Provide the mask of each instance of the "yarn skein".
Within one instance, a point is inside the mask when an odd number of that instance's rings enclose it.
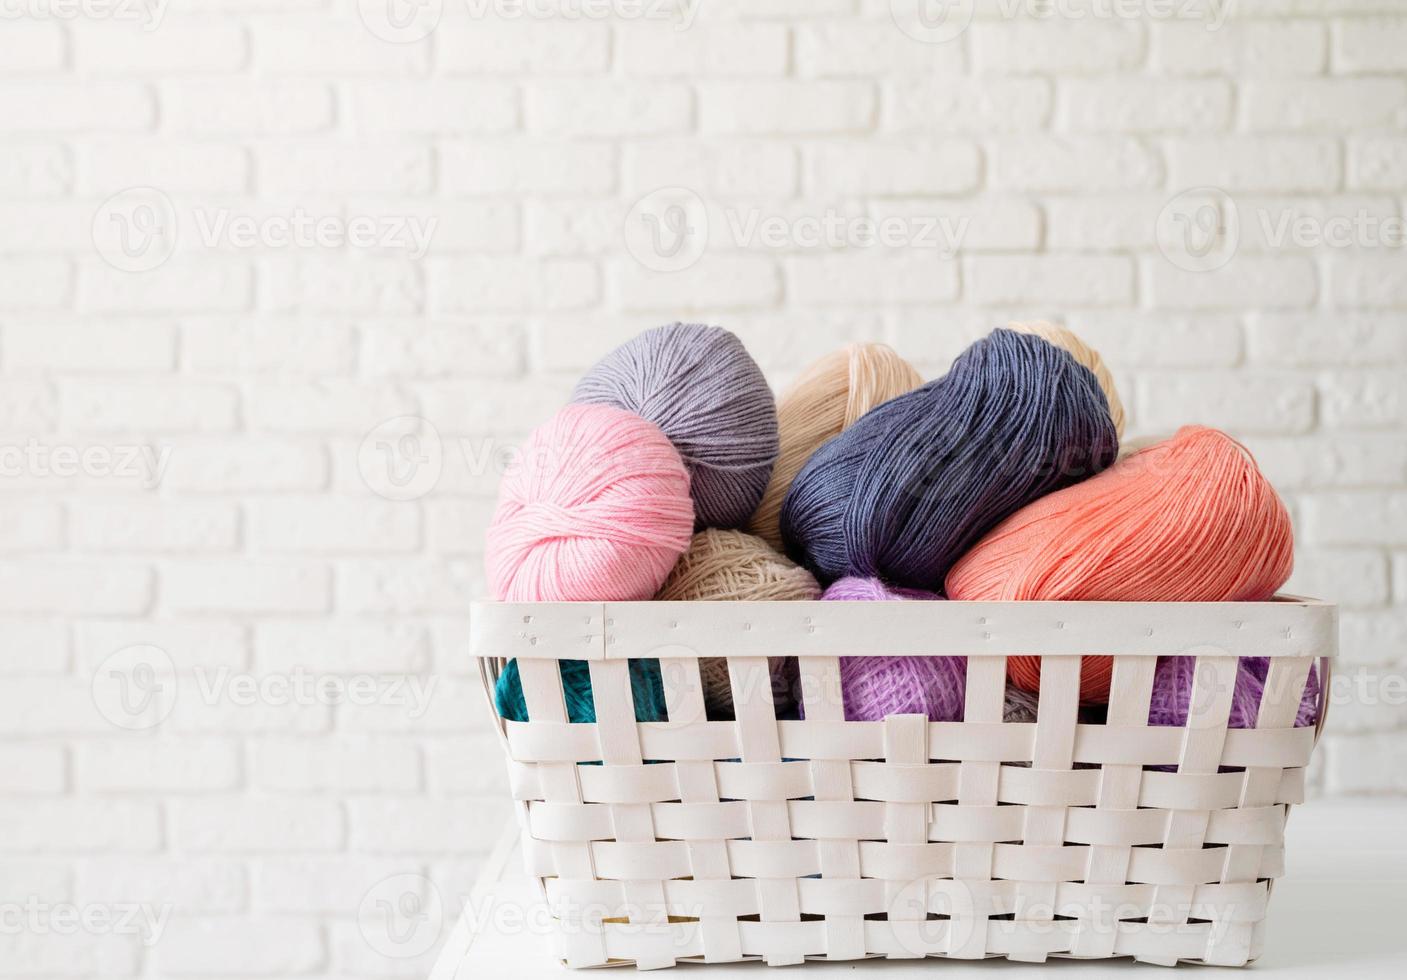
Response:
[[[845,718],[852,721],[879,721],[892,714],[925,714],[931,721],[957,721],[963,718],[965,701],[966,658],[960,657],[850,656],[840,658],[840,676]],[[834,581],[821,598],[826,600],[850,601],[941,600],[942,596],[916,589],[891,587],[875,579],[848,577]]]
[[[1187,722],[1193,687],[1196,658],[1190,656],[1158,657],[1149,714],[1149,725],[1182,727]],[[1244,657],[1239,659],[1228,722],[1228,728],[1239,729],[1252,728],[1256,726],[1269,669],[1269,657]],[[1312,666],[1297,709],[1294,727],[1306,727],[1314,724],[1317,718],[1319,686],[1316,668]]]
[[[695,534],[686,553],[680,559],[655,597],[659,600],[730,601],[789,601],[818,599],[822,590],[812,575],[779,554],[758,537],[735,530],[710,529]],[[699,665],[707,717],[716,720],[731,720],[735,713],[727,661],[723,658],[701,658]],[[785,714],[793,705],[797,669],[796,658],[769,657],[774,705],[779,714]]]
[[[602,405],[572,405],[533,432],[520,459],[510,466],[501,483],[499,500],[487,534],[486,561],[489,586],[496,599],[510,601],[600,601],[649,599],[688,545],[693,518],[688,475],[680,456],[657,426],[626,411]]]
[[[666,703],[658,660],[632,660],[628,663],[636,720],[640,722],[664,721],[667,714]],[[596,715],[588,662],[576,660],[558,661],[568,719],[572,723],[595,723]],[[495,684],[495,705],[501,717],[512,721],[523,722],[529,719],[517,660],[510,660]]]
[[[760,502],[780,447],[775,401],[763,373],[735,335],[717,326],[677,323],[648,330],[609,353],[578,382],[572,397],[573,403],[610,405],[634,413],[656,424],[676,447],[692,477],[691,490],[696,510],[695,529],[743,527]]]
[[[1132,455],[1092,479],[1037,500],[990,532],[950,570],[946,580],[947,595],[954,600],[1259,601],[1271,598],[1292,572],[1292,530],[1287,510],[1245,449],[1219,430],[1188,425],[1172,438]],[[1107,700],[1112,664],[1109,657],[1086,656],[1082,665],[1080,698],[1091,703]],[[1039,686],[1039,657],[1010,657],[1007,674],[1017,685],[1036,691]]]
[[[1118,437],[1122,440],[1125,428],[1126,414],[1112,375],[1098,351],[1088,345],[1076,334],[1067,328],[1045,321],[1013,322],[1008,325],[1010,329],[1039,336],[1070,353],[1075,360],[1093,374],[1105,396],[1111,418],[1114,424]]]
[[[1032,500],[1104,470],[1117,456],[1117,436],[1104,395],[1092,373],[1065,351],[1037,336],[999,329],[962,352],[947,375],[878,406],[820,448],[798,473],[782,505],[781,530],[789,555],[828,582],[847,575],[877,577],[896,584],[930,589],[939,587],[950,566],[982,535]]]
[[[772,475],[748,529],[777,549],[784,547],[779,524],[783,499],[795,476],[818,447],[848,427],[874,407],[918,387],[922,382],[921,375],[887,345],[877,343],[852,344],[824,356],[808,366],[778,403],[780,450]]]

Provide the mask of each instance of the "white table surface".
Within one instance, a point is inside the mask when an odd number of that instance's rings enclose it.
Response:
[[[1316,800],[1292,809],[1287,829],[1287,875],[1276,883],[1270,904],[1264,955],[1249,968],[1255,977],[1316,978],[1352,971],[1352,978],[1407,977],[1407,801]],[[461,918],[438,961],[431,980],[537,980],[599,975],[599,971],[567,971],[554,957],[551,936],[521,925],[521,913],[541,909],[534,884],[523,874],[514,826],[505,833],[469,903],[474,915]],[[980,970],[1003,980],[1051,975],[1052,970],[1073,978],[1087,972],[1154,971],[1163,969],[1123,960],[1100,961],[1052,960],[1040,965],[994,960],[963,962],[933,960],[867,960],[839,963],[806,963],[807,976],[821,980],[851,976],[855,970],[873,971],[889,980],[931,980],[935,971],[959,969],[974,975]],[[764,980],[770,968],[760,963],[700,965],[681,964],[673,975],[705,980]],[[1183,969],[1249,976],[1243,970],[1188,965]],[[631,967],[610,974],[621,978],[636,973]]]

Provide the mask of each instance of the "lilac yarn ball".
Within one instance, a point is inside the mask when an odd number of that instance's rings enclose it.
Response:
[[[1188,656],[1159,657],[1156,668],[1149,715],[1149,725],[1179,727],[1186,724],[1191,700],[1196,658]],[[1262,657],[1244,657],[1239,661],[1228,724],[1229,729],[1255,728],[1269,667],[1269,659]],[[1317,670],[1312,667],[1296,714],[1295,727],[1308,727],[1316,721],[1319,689]]]
[[[840,657],[841,686],[846,719],[853,721],[881,720],[890,714],[925,714],[931,721],[957,721],[962,719],[964,710],[966,662],[962,657],[873,657]],[[892,587],[874,578],[845,577],[834,582],[821,597],[826,600],[849,601],[942,600],[938,594],[917,589]]]
[[[635,413],[658,426],[678,450],[690,474],[696,514],[695,529],[744,527],[759,504],[780,449],[776,402],[763,373],[736,336],[719,326],[677,323],[648,330],[610,352],[578,382],[571,399],[576,404],[606,404]]]

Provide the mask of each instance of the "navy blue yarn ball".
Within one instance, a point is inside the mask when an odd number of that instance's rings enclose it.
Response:
[[[666,721],[667,709],[658,660],[632,660],[628,664],[637,722]],[[570,723],[595,723],[596,715],[588,663],[580,660],[567,660],[559,663],[568,718]],[[511,660],[500,675],[495,686],[495,704],[500,716],[508,720],[522,722],[529,721],[517,661]]]
[[[794,480],[782,506],[780,527],[789,556],[827,582],[846,576],[878,577],[899,586],[939,590],[950,566],[985,533],[1027,503],[1107,469],[1117,457],[1118,439],[1105,397],[1094,375],[1065,351],[1036,336],[999,328],[963,351],[945,376],[878,406],[817,450]]]

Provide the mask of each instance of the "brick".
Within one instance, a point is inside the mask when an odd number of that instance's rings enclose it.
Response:
[[[851,18],[833,21],[821,20],[795,25],[795,57],[798,75],[815,78],[836,77],[914,76],[935,74],[947,77],[961,74],[965,70],[962,45],[931,45],[918,43],[895,28],[885,11],[884,20],[872,22]]]
[[[876,94],[872,84],[854,81],[790,81],[706,82],[699,85],[699,129],[706,134],[770,135],[775,134],[815,135],[865,132],[873,127],[876,114]]]
[[[345,837],[345,821],[341,806],[335,801],[290,798],[250,799],[235,797],[213,797],[201,799],[175,799],[168,804],[173,845],[183,851],[234,853],[338,850]]]
[[[370,315],[418,313],[425,305],[423,273],[420,263],[408,258],[382,258],[348,259],[327,253],[317,256],[271,260],[261,265],[262,287],[262,307],[270,311],[293,313]]]
[[[0,431],[13,432],[32,432],[52,429],[57,415],[57,401],[52,386],[42,383],[16,383],[0,389]],[[6,460],[6,476],[11,479],[21,475],[28,462],[12,458]],[[28,449],[21,439],[6,443],[16,453],[22,453]]]
[[[508,320],[447,321],[425,324],[410,322],[394,328],[369,328],[362,330],[361,364],[364,372],[373,376],[439,377],[444,375],[467,376],[510,376],[519,373],[524,365],[525,329],[519,322]]]
[[[239,545],[239,519],[234,504],[175,501],[146,502],[76,501],[70,505],[70,534],[73,546],[81,550],[99,552],[208,552],[231,551]]]
[[[65,64],[67,45],[64,30],[60,23],[18,19],[12,15],[7,18],[7,30],[0,37],[0,72],[32,73],[63,70]]]
[[[795,194],[798,184],[798,151],[789,144],[767,141],[710,140],[705,142],[664,140],[628,145],[624,150],[624,168],[626,188],[630,194],[641,195],[663,187],[682,186],[708,197],[762,196],[785,197]]]
[[[359,554],[416,550],[421,538],[418,510],[399,502],[378,501],[372,502],[335,500],[318,497],[303,499],[276,498],[249,502],[246,508],[249,544],[254,551],[262,553],[330,553]]]
[[[3,884],[0,899],[6,902],[20,900],[31,894],[41,900],[54,903],[72,901],[75,895],[74,882],[74,861],[0,857],[0,880]]]
[[[140,83],[66,80],[58,81],[27,80],[8,82],[0,93],[0,132],[80,133],[131,132],[150,129],[156,121],[155,99],[148,87]]]
[[[183,324],[182,347],[186,366],[201,372],[236,372],[252,374],[279,373],[303,373],[327,375],[349,374],[353,368],[356,354],[356,335],[350,327],[342,323],[317,321],[290,323],[262,317],[258,321],[192,320]]]
[[[76,202],[35,202],[0,204],[0,247],[7,251],[24,251],[31,254],[72,252],[92,247],[93,208],[87,204]]]
[[[483,764],[484,760],[492,758],[495,752],[502,751],[495,735],[482,735],[436,739],[427,746],[426,756],[430,789],[438,795],[496,797],[508,792],[508,781],[502,767]]]
[[[1161,185],[1163,177],[1162,161],[1143,144],[1130,139],[1087,137],[1064,139],[1040,136],[996,138],[988,149],[991,186],[1002,189],[1054,192],[1067,191],[1088,192],[1146,189]]]
[[[1121,133],[1218,131],[1228,127],[1232,117],[1232,87],[1223,80],[1169,81],[1168,79],[1135,78],[1062,81],[1059,87],[1058,125],[1073,132],[1116,132]]]
[[[1370,371],[1336,371],[1324,375],[1321,383],[1322,423],[1327,428],[1384,428],[1402,431],[1407,424],[1407,369],[1379,369]]]
[[[1171,431],[1185,424],[1199,423],[1225,429],[1234,435],[1243,432],[1285,433],[1305,432],[1312,426],[1314,415],[1314,387],[1310,381],[1295,376],[1247,371],[1234,374],[1189,371],[1185,372],[1150,372],[1140,376],[1137,405],[1139,422],[1145,428]]]
[[[54,197],[66,194],[73,184],[74,166],[71,153],[65,146],[56,144],[15,144],[0,147],[0,196],[22,200]]]
[[[101,793],[128,792],[197,794],[238,789],[242,781],[241,751],[238,741],[223,739],[194,739],[189,737],[160,739],[140,736],[83,742],[75,746],[75,784],[80,791]]]
[[[650,310],[674,310],[677,315],[688,309],[712,311],[773,305],[781,299],[781,278],[773,261],[765,256],[704,255],[696,264],[681,272],[659,273],[647,269],[632,259],[611,261],[607,269],[608,291],[625,311]]]
[[[633,136],[678,133],[688,130],[692,119],[692,98],[688,86],[666,82],[647,85],[609,80],[575,80],[568,82],[540,82],[528,85],[525,94],[525,120],[528,131],[553,136]]]
[[[267,561],[192,561],[168,564],[162,569],[161,590],[165,608],[178,613],[231,613],[326,612],[330,602],[330,581],[327,567],[317,564],[286,564]]]
[[[1326,739],[1324,749],[1328,757],[1326,788],[1334,794],[1352,794],[1363,793],[1378,794],[1407,792],[1407,743],[1398,732],[1367,735],[1335,735],[1331,733]]]
[[[932,199],[881,199],[871,202],[866,210],[878,223],[899,218],[915,235],[916,247],[948,249],[953,243],[962,251],[1025,251],[1037,249],[1040,243],[1042,221],[1039,209],[1031,202],[1018,197],[983,196],[970,198],[937,201]]]
[[[395,246],[394,252],[418,259],[429,253],[440,255],[458,252],[516,253],[521,247],[517,204],[509,202],[447,201],[440,199],[418,201],[401,198],[359,198],[348,202],[347,209],[350,215],[375,218],[381,222],[382,232]],[[371,250],[377,254],[391,253],[390,246]]]
[[[1335,432],[1331,436],[1253,439],[1248,443],[1267,477],[1280,489],[1384,486],[1407,482],[1407,447],[1396,433]]]
[[[365,794],[385,793],[416,794],[421,790],[420,757],[414,742],[340,735],[333,738],[260,740],[253,745],[251,770],[255,787],[266,791],[283,794],[297,794],[331,792]]]
[[[172,453],[162,484],[179,493],[255,493],[269,491],[306,491],[322,489],[327,483],[329,466],[325,449],[321,445],[285,441],[265,435],[245,439],[207,440],[177,447]]]
[[[1239,220],[1239,247],[1244,250],[1313,253],[1348,248],[1381,248],[1395,237],[1401,241],[1407,234],[1407,227],[1399,216],[1396,202],[1390,198],[1362,196],[1307,199],[1292,197],[1256,197],[1244,196],[1235,201]]]
[[[368,560],[343,566],[339,571],[337,590],[338,608],[347,613],[383,613],[387,614],[450,613],[461,611],[486,592],[481,562],[437,561],[403,559],[398,561]]]
[[[226,667],[198,672],[194,678],[178,678],[179,690],[170,716],[162,722],[161,730],[183,736],[194,735],[208,737],[284,735],[317,736],[330,733],[337,687],[329,694],[318,684],[335,684],[337,679],[305,672],[288,674],[245,674]]]
[[[471,143],[447,141],[439,150],[441,190],[449,196],[541,194],[606,194],[615,188],[616,148],[606,143],[562,143],[547,139],[533,140],[520,139],[502,142],[478,140]]]
[[[140,968],[141,956],[141,937],[136,934],[97,933],[90,931],[61,932],[54,928],[42,933],[34,930],[8,930],[0,936],[0,962],[8,973],[24,977],[63,975],[70,976],[135,976]]]
[[[0,717],[0,730],[10,735],[30,738],[46,736],[111,736],[115,730],[113,724],[96,709],[91,673],[79,678],[58,675],[28,676],[21,674],[9,677],[0,689],[0,705],[5,711]]]
[[[203,263],[182,261],[178,256],[150,274],[138,275],[95,262],[86,263],[81,267],[78,281],[77,304],[81,313],[123,314],[220,313],[240,312],[251,308],[253,297],[253,277],[250,267],[236,262]]]
[[[68,306],[74,294],[74,276],[69,261],[57,258],[11,258],[0,264],[0,310],[52,310]]]
[[[433,169],[429,149],[397,141],[305,143],[274,143],[261,146],[255,151],[259,188],[263,195],[296,195],[350,193],[425,194],[431,189]]]
[[[1407,44],[1407,17],[1375,17],[1337,20],[1333,24],[1332,61],[1335,72],[1399,73],[1402,69],[1401,52]]]
[[[322,931],[318,923],[283,917],[236,919],[225,917],[203,920],[190,917],[172,919],[161,942],[153,948],[151,956],[156,969],[167,975],[194,974],[292,975],[308,972],[321,966],[325,959]]]
[[[1333,140],[1299,137],[1222,137],[1215,139],[1175,139],[1167,141],[1166,150],[1171,186],[1182,189],[1209,186],[1227,191],[1316,192],[1336,189],[1341,179],[1340,151]]]
[[[1265,257],[1239,254],[1223,267],[1209,271],[1189,271],[1177,267],[1162,257],[1144,260],[1142,274],[1148,294],[1157,306],[1167,309],[1211,310],[1216,309],[1291,309],[1312,306],[1318,295],[1318,273],[1312,259],[1297,257]]]
[[[248,152],[244,147],[225,144],[178,143],[173,141],[144,139],[138,142],[130,140],[85,141],[77,150],[77,185],[79,190],[96,195],[110,194],[134,187],[153,187],[184,202],[199,194],[240,194],[248,189],[251,171]]]
[[[156,431],[219,431],[232,429],[237,421],[238,393],[230,387],[179,381],[160,384],[95,380],[67,382],[60,387],[63,423],[67,429],[82,431],[129,431],[134,428]]]
[[[786,259],[785,270],[788,292],[802,306],[894,304],[902,305],[944,302],[956,298],[958,291],[958,263],[934,250],[931,254],[892,253],[877,249],[864,249]]]
[[[0,745],[0,771],[5,772],[5,788],[7,793],[17,795],[53,795],[63,793],[67,787],[67,765],[65,751],[61,745],[38,744],[20,744]],[[0,874],[4,865],[0,864]]]
[[[360,854],[355,862],[339,858],[305,858],[261,859],[254,863],[252,886],[254,907],[261,911],[287,913],[329,913],[341,916],[349,913],[366,893],[386,879],[399,875],[423,873],[420,865],[400,860],[379,858]]]
[[[589,306],[598,301],[600,289],[599,275],[594,263],[575,259],[550,259],[533,261],[516,258],[481,258],[449,261],[435,260],[430,265],[430,309],[441,317],[501,312],[519,312],[534,309],[568,309]]]
[[[352,849],[386,853],[486,853],[494,844],[494,835],[465,833],[465,827],[482,826],[487,827],[502,826],[489,815],[496,813],[506,817],[509,811],[506,801],[467,799],[439,800],[356,799],[349,802],[350,841]]]
[[[1058,21],[1046,19],[1032,21],[984,22],[975,25],[968,30],[974,64],[979,74],[1079,74],[1100,75],[1138,67],[1144,58],[1145,42],[1141,25],[1134,21],[1085,19]]]
[[[373,34],[355,15],[331,19],[322,11],[302,13],[281,11],[276,15],[249,19],[249,28],[256,72],[263,75],[404,77],[423,74],[428,64],[428,45],[389,43]]]
[[[1329,262],[1329,292],[1334,303],[1343,308],[1372,309],[1391,307],[1407,307],[1407,281],[1397,274],[1401,261],[1399,256],[1382,252],[1361,252],[1351,255],[1334,255]]]
[[[1165,197],[1142,194],[1131,195],[1112,193],[1091,197],[1051,197],[1044,201],[1046,220],[1046,243],[1051,250],[1104,251],[1112,249],[1143,249],[1148,247],[1160,212],[1166,204]]]
[[[1388,563],[1384,554],[1366,549],[1302,548],[1296,552],[1294,574],[1282,591],[1324,599],[1352,607],[1370,607],[1389,601]]]
[[[1358,492],[1318,493],[1304,497],[1304,510],[1308,541],[1316,544],[1398,546],[1407,545],[1407,493],[1395,491],[1365,491]]]
[[[248,422],[251,429],[275,432],[328,433],[356,433],[358,438],[386,420],[417,413],[415,402],[402,391],[386,383],[331,379],[324,381],[265,383],[251,386],[248,406]]]
[[[349,704],[340,710],[339,725],[347,732],[396,733],[417,737],[427,734],[461,734],[472,731],[485,731],[491,722],[485,710],[482,682],[476,677],[448,678],[434,675],[407,678],[405,686],[397,690],[386,689],[386,696],[374,703]]]
[[[1280,22],[1241,21],[1224,24],[1218,31],[1208,31],[1200,23],[1166,22],[1150,26],[1151,62],[1154,69],[1165,74],[1203,75],[1213,74],[1247,77],[1317,74],[1324,69],[1327,46],[1326,24],[1306,19]]]
[[[496,502],[486,499],[432,501],[427,504],[428,540],[433,551],[440,554],[482,554],[485,547],[485,536]]]
[[[1348,142],[1348,164],[1347,183],[1351,188],[1387,191],[1400,191],[1403,181],[1403,173],[1407,171],[1407,138],[1367,136],[1350,138]]]
[[[101,615],[140,614],[146,610],[151,597],[152,573],[146,566],[124,564],[107,561],[96,563],[77,561],[31,561],[21,565],[16,563],[0,564],[0,612],[55,613],[74,615]]]
[[[182,80],[163,82],[159,89],[165,130],[177,133],[226,139],[235,136],[291,136],[326,132],[334,126],[336,103],[332,87],[323,81],[298,79],[262,80]]]
[[[434,35],[438,71],[445,73],[485,74],[503,77],[515,75],[588,74],[604,73],[609,65],[611,30],[608,24],[574,21],[522,21],[478,20],[467,22],[446,20],[440,24]]]
[[[1404,111],[1407,107],[1407,82],[1399,79],[1317,79],[1301,80],[1247,81],[1240,86],[1241,120],[1244,128],[1251,131],[1336,130],[1350,131],[1393,124],[1404,118]]]
[[[64,514],[57,502],[47,501],[11,501],[0,499],[0,553],[15,554],[26,552],[62,551],[64,540]]]
[[[808,159],[807,182],[811,194],[823,196],[857,194],[897,195],[910,194],[950,194],[973,190],[980,181],[981,159],[977,146],[967,141],[829,143],[818,146]]]
[[[1135,319],[1125,312],[1083,312],[1066,317],[1066,324],[1086,342],[1100,351],[1106,363],[1118,367],[1174,368],[1179,367],[1233,367],[1240,362],[1242,344],[1240,323],[1235,317],[1209,315],[1138,315]]]
[[[1346,366],[1365,367],[1407,361],[1407,316],[1395,314],[1356,314],[1336,312],[1332,314],[1252,314],[1247,321],[1248,350],[1252,361],[1279,366],[1313,368],[1324,366]]]
[[[161,809],[156,803],[107,800],[62,800],[28,799],[22,801],[0,800],[0,813],[7,831],[0,839],[0,851],[16,851],[34,854],[56,852],[71,854],[75,852],[156,851],[162,844]]]
[[[615,35],[618,63],[627,75],[696,77],[753,76],[775,76],[785,74],[788,66],[788,29],[782,24],[741,23],[697,25],[686,31],[662,29],[658,24],[639,21],[617,26]]]
[[[170,324],[140,320],[101,323],[16,321],[3,326],[4,360],[8,371],[102,371],[106,372],[139,371],[161,372],[171,370],[175,361],[175,330]]]
[[[244,68],[248,62],[249,50],[245,31],[238,21],[212,18],[172,17],[163,19],[158,29],[138,29],[131,23],[120,19],[90,20],[72,24],[75,65],[79,71],[101,74],[147,74],[231,72]]]
[[[7,641],[0,645],[0,675],[15,674],[47,674],[64,672],[70,664],[69,642],[66,625],[58,620],[14,619],[0,619],[0,629]]]
[[[1363,664],[1379,666],[1390,665],[1401,667],[1401,650],[1407,642],[1407,611],[1398,606],[1381,609],[1344,609],[1340,615],[1340,649],[1342,658],[1349,664]]]
[[[384,623],[376,621],[324,622],[260,622],[255,628],[256,663],[261,672],[287,672],[300,668],[331,672],[412,673],[427,670],[433,661],[428,636],[423,626],[407,623]]]
[[[216,670],[222,667],[238,670],[247,667],[249,646],[243,625],[199,620],[144,619],[139,621],[105,620],[86,620],[74,625],[77,656],[77,673],[90,678],[105,659],[117,650],[136,645],[151,645],[162,649],[171,659],[177,671]]]
[[[1131,260],[1125,257],[1053,256],[982,256],[967,258],[963,265],[968,298],[979,305],[995,305],[1043,302],[1080,306],[1105,306],[1127,304],[1133,302],[1136,270]]]
[[[883,129],[896,131],[937,132],[961,132],[985,135],[1027,132],[1044,128],[1050,120],[1053,102],[1051,85],[1046,79],[956,78],[925,78],[888,80],[883,87]]]
[[[503,82],[449,80],[441,78],[430,81],[378,81],[353,85],[349,91],[352,121],[357,132],[372,135],[502,133],[516,128],[519,116],[517,86]]]
[[[201,859],[184,856],[177,859],[154,858],[138,860],[122,857],[93,857],[78,865],[75,890],[82,900],[95,902],[114,901],[143,904],[155,909],[168,905],[180,910],[183,915],[206,913],[234,913],[246,910],[249,874],[241,864],[231,861]]]

